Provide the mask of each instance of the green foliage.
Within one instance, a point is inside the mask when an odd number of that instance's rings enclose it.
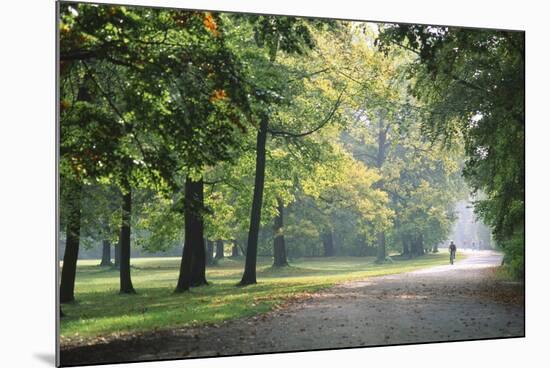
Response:
[[[463,137],[467,159],[464,174],[473,192],[484,196],[476,205],[476,213],[492,228],[495,241],[506,251],[506,260],[517,275],[523,275],[524,268],[525,146],[524,32],[477,30],[447,27],[403,26],[387,26],[381,36],[382,45],[400,43],[417,53],[417,58],[410,70],[413,83],[411,92],[426,105],[426,118],[423,125],[425,132],[434,139],[441,138],[450,146],[458,136]]]
[[[134,224],[135,232],[134,237],[136,245],[149,252],[165,251],[183,243],[183,231],[182,227],[183,221],[183,216],[181,212],[177,210],[173,200],[159,195],[153,195],[149,194],[150,199],[139,201],[143,204],[134,217],[136,219]]]
[[[115,244],[118,240],[118,227],[121,221],[120,202],[120,192],[115,188],[111,186],[93,185],[88,185],[84,187],[81,205],[81,236],[82,242],[85,247],[90,248],[103,240],[107,240]]]
[[[157,191],[159,195],[136,197],[140,211],[136,215],[134,238],[144,249],[161,250],[182,239],[176,223],[183,218],[176,212],[182,196],[173,193],[188,172],[197,177],[204,175],[219,183],[207,191],[206,236],[214,238],[239,238],[246,225],[250,202],[254,154],[248,150],[255,138],[254,132],[247,132],[240,119],[254,120],[253,116],[268,110],[272,119],[267,155],[267,178],[263,222],[265,226],[277,212],[276,200],[281,199],[286,207],[292,204],[301,193],[316,199],[325,196],[335,209],[353,210],[357,217],[356,223],[364,232],[370,226],[388,226],[391,212],[384,208],[386,196],[373,187],[376,176],[372,171],[355,162],[331,136],[338,135],[347,119],[338,111],[347,82],[332,65],[327,68],[324,54],[306,55],[305,51],[317,45],[325,50],[328,45],[322,37],[329,37],[336,28],[345,36],[345,31],[333,22],[303,20],[292,18],[227,16],[219,14],[80,5],[62,7],[62,61],[63,101],[75,98],[74,88],[84,84],[89,102],[76,102],[89,110],[82,111],[69,105],[62,113],[62,127],[70,127],[73,116],[75,129],[62,134],[62,147],[74,142],[62,155],[62,162],[97,156],[76,153],[90,151],[90,146],[111,156],[75,166],[65,165],[82,174],[83,180],[120,185],[121,178],[129,173],[131,187]],[[97,125],[108,133],[89,130],[85,121],[100,121]],[[330,221],[325,214],[322,227]],[[83,140],[81,134],[88,134],[90,138]],[[100,146],[102,138],[110,138]],[[323,179],[316,183],[315,176]]]
[[[187,177],[204,180],[205,208],[201,208],[206,239],[244,242],[250,222],[255,173],[256,141],[260,121],[268,120],[264,194],[261,209],[260,254],[271,255],[274,234],[272,222],[284,205],[284,227],[276,231],[284,235],[291,261],[299,257],[323,255],[323,236],[331,234],[336,255],[371,256],[379,234],[384,234],[389,252],[401,252],[403,241],[420,241],[428,249],[446,240],[455,219],[454,203],[467,197],[468,188],[477,193],[476,211],[493,230],[495,240],[507,251],[505,260],[517,275],[523,274],[524,198],[523,37],[518,33],[417,26],[384,26],[379,36],[372,26],[365,23],[118,6],[62,3],[60,17],[60,147],[61,225],[65,225],[73,188],[83,188],[80,202],[82,243],[88,247],[104,239],[115,242],[121,219],[120,195],[131,189],[133,194],[132,244],[150,252],[165,251],[183,242],[183,183]]]
[[[78,85],[74,75],[83,74],[93,81],[94,90],[88,91],[97,105],[109,113],[100,115],[101,110],[86,112],[100,119],[102,130],[118,128],[118,134],[112,134],[110,130],[98,132],[92,131],[86,123],[91,119],[78,110],[71,109],[72,115],[61,112],[62,127],[70,125],[69,117],[74,115],[76,121],[80,123],[78,134],[91,134],[89,141],[95,143],[97,136],[111,138],[112,147],[98,146],[99,152],[113,152],[122,157],[130,157],[133,165],[141,166],[147,178],[140,178],[150,185],[157,185],[162,178],[174,187],[176,170],[183,160],[186,169],[198,169],[207,164],[230,158],[231,145],[235,145],[241,130],[245,129],[241,121],[240,111],[247,111],[247,100],[239,82],[239,67],[224,43],[223,27],[217,14],[114,6],[96,6],[85,4],[62,4],[61,23],[62,101],[70,97],[72,84]],[[71,132],[62,132],[62,148],[65,141],[85,143],[77,136],[73,138]],[[116,160],[112,158],[104,161],[116,164]],[[74,158],[73,150],[66,153]]]

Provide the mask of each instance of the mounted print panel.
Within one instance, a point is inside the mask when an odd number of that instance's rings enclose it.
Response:
[[[519,31],[257,14],[70,2],[58,3],[58,258],[58,365],[67,366],[147,361],[519,337],[525,336],[524,274],[525,176],[525,32]]]

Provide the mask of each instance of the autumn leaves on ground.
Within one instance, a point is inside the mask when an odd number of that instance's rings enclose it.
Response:
[[[240,321],[277,310],[351,280],[385,280],[391,273],[408,280],[409,271],[446,265],[451,238],[461,251],[484,252],[497,250],[503,254],[501,273],[520,286],[524,275],[524,32],[411,25],[109,5],[59,2],[59,282],[61,363],[93,362],[87,345],[112,349],[103,359],[130,359],[115,355],[117,344],[135,344],[140,339],[205,329],[204,342],[215,336],[216,326],[222,323],[238,331]],[[177,338],[173,349],[162,354],[163,342],[156,341],[147,359],[193,355]],[[506,326],[476,324],[466,338],[509,334]],[[360,315],[372,304],[372,296],[385,282],[360,289],[366,299],[349,313]],[[327,335],[325,341],[293,340],[299,347],[327,346],[337,336]],[[303,318],[316,320],[322,330],[325,322],[316,312]],[[368,335],[367,322],[349,327]],[[339,320],[332,308],[326,327]],[[512,321],[509,330],[521,335],[517,322]],[[406,335],[418,343],[429,335]],[[427,285],[438,280],[411,278]],[[504,282],[493,284],[507,294]],[[494,307],[507,318],[508,311]]]

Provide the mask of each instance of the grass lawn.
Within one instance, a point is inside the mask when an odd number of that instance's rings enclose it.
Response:
[[[98,267],[99,260],[79,260],[75,288],[76,303],[63,304],[62,309],[66,316],[61,321],[61,344],[78,343],[139,332],[175,327],[194,326],[206,323],[218,323],[225,320],[258,314],[279,307],[286,301],[345,281],[389,274],[400,273],[431,266],[448,264],[448,252],[441,252],[410,260],[396,259],[393,263],[375,264],[373,257],[347,257],[305,258],[292,261],[291,266],[279,269],[271,267],[272,258],[259,258],[258,263],[257,285],[234,287],[242,275],[244,259],[224,259],[215,266],[207,267],[207,279],[211,285],[192,289],[189,293],[174,294],[179,268],[179,258],[140,258],[132,260],[132,279],[137,295],[118,295],[119,283],[118,270],[107,267]],[[456,258],[460,259],[464,256],[459,253]]]

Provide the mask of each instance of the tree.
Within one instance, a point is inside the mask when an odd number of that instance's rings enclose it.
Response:
[[[258,128],[256,140],[256,161],[253,198],[250,217],[244,273],[239,285],[243,286],[256,283],[256,262],[265,180],[266,156],[266,145],[275,106],[289,100],[292,95],[289,86],[278,73],[287,68],[282,68],[277,62],[277,57],[280,52],[288,54],[303,54],[314,46],[312,35],[308,25],[326,26],[332,22],[324,22],[311,21],[290,17],[256,16],[247,16],[239,15],[233,20],[249,31],[245,36],[241,34],[239,38],[240,43],[233,45],[239,52],[257,56],[252,58],[255,69],[249,73],[250,79],[254,77],[255,82],[251,83],[255,102],[252,106],[252,111],[258,122]]]
[[[99,38],[91,35],[111,30],[107,25],[120,20],[119,15],[123,17],[127,16],[124,9],[116,10],[84,5],[63,4],[60,12],[61,20],[60,24],[61,42],[60,56],[61,72],[61,125],[60,170],[62,183],[70,180],[80,182],[80,191],[83,184],[89,184],[113,174],[119,162],[123,138],[127,132],[122,124],[118,124],[117,120],[123,118],[98,80],[98,70],[91,67],[89,63],[95,60],[104,60],[127,53],[128,49],[121,44],[105,42],[105,34]],[[61,300],[73,300],[74,276],[78,254],[78,240],[69,238],[64,265],[61,283]],[[69,216],[72,229],[80,228],[80,224],[72,223],[76,216]],[[110,15],[105,17],[105,10],[111,10]],[[74,204],[69,203],[69,208],[74,208]],[[73,230],[73,234],[80,234]]]
[[[122,128],[122,139],[115,153],[119,164],[128,159],[132,166],[129,170],[132,179],[129,184],[150,187],[166,186],[174,190],[179,189],[194,170],[200,172],[202,167],[230,157],[229,147],[235,143],[240,131],[244,129],[237,108],[247,107],[246,93],[240,87],[238,66],[232,55],[224,45],[223,27],[218,15],[207,12],[193,12],[159,9],[131,8],[120,6],[95,7],[86,4],[63,6],[61,30],[63,46],[61,52],[62,69],[66,71],[83,69],[93,76],[97,94],[114,117],[109,125],[116,125]],[[120,182],[125,181],[123,170],[119,170],[109,179]],[[204,280],[204,265],[193,265],[195,271],[203,273],[199,278]],[[204,254],[204,247],[192,244],[194,249]],[[186,191],[201,188],[190,183]],[[187,239],[199,239],[197,235],[185,234]],[[126,195],[133,188],[120,188]],[[197,254],[197,263],[205,259]],[[127,252],[121,252],[121,262]],[[196,228],[185,227],[191,232]],[[125,266],[120,272],[127,272]],[[204,142],[212,142],[209,147]],[[198,193],[188,193],[194,197]]]
[[[203,179],[195,180],[188,178],[185,184],[185,210],[184,214],[185,218],[185,234],[186,234],[178,282],[176,288],[176,292],[183,292],[188,290],[192,286],[207,284],[207,282],[203,275],[206,262],[206,256],[204,246],[202,212],[204,211],[203,188]]]
[[[281,198],[277,198],[277,208],[278,212],[277,216],[275,216],[273,225],[274,239],[274,261],[273,265],[276,267],[288,266],[285,241],[283,231],[283,222],[284,204]]]
[[[76,274],[76,265],[78,256],[80,232],[80,218],[81,214],[80,209],[81,184],[77,182],[73,182],[64,186],[68,192],[65,197],[67,211],[66,220],[67,224],[66,227],[66,246],[63,261],[60,289],[60,303],[66,303],[74,300],[74,286]]]
[[[314,200],[310,205],[318,216],[314,217],[317,224],[323,245],[323,255],[328,256],[335,255],[334,236],[335,232],[352,232],[354,239],[361,237],[371,237],[380,230],[388,227],[393,214],[387,205],[388,200],[387,195],[378,185],[381,177],[376,171],[375,167],[369,167],[354,158],[344,145],[344,140],[337,138],[333,144],[332,149],[324,155],[309,178],[302,184],[304,194]],[[350,226],[350,230],[344,230],[342,226]]]
[[[425,132],[435,139],[440,138],[450,146],[458,134],[464,137],[464,147],[468,158],[463,173],[473,191],[479,193],[485,198],[475,203],[476,211],[483,220],[492,227],[494,238],[505,251],[505,261],[519,278],[524,274],[524,206],[525,190],[524,186],[525,170],[524,140],[525,135],[524,78],[524,32],[490,30],[477,30],[449,27],[401,25],[389,25],[383,29],[380,46],[385,47],[389,44],[398,44],[410,50],[417,58],[411,65],[411,75],[415,75],[412,93],[428,107],[424,123]]]
[[[102,104],[98,104],[95,96],[96,89],[89,74],[79,70],[62,74],[60,111],[61,127],[60,157],[61,223],[65,224],[67,239],[61,276],[60,299],[62,303],[74,301],[74,285],[76,274],[76,266],[80,243],[82,194],[84,187],[100,176],[112,169],[110,162],[121,134],[120,129],[109,124],[112,119],[112,115]]]
[[[108,240],[103,240],[102,243],[102,255],[101,259],[100,266],[104,267],[107,266],[112,266],[113,264],[111,260],[111,242]]]
[[[381,178],[375,185],[390,196],[389,209],[394,213],[391,226],[379,227],[378,233],[373,236],[370,230],[358,235],[359,243],[377,242],[377,262],[385,261],[387,244],[401,243],[404,255],[420,255],[424,253],[425,243],[434,245],[448,235],[454,215],[449,204],[465,195],[464,187],[458,173],[462,156],[460,149],[445,151],[424,136],[421,128],[425,113],[425,107],[407,92],[410,84],[406,77],[411,56],[398,47],[388,47],[385,54],[380,53],[374,45],[375,36],[369,27],[356,26],[353,41],[346,52],[329,48],[321,48],[325,58],[345,79],[349,84],[347,88],[353,98],[347,101],[350,122],[343,138],[347,148],[355,158],[370,167],[376,167]],[[325,235],[326,248],[330,249],[329,237]]]
[[[102,252],[102,254],[100,266],[112,266],[111,255],[111,243],[117,243],[121,219],[120,212],[120,194],[118,190],[115,186],[96,181],[83,186],[80,205],[81,209],[81,216],[80,243],[86,249],[96,247],[99,242]]]

